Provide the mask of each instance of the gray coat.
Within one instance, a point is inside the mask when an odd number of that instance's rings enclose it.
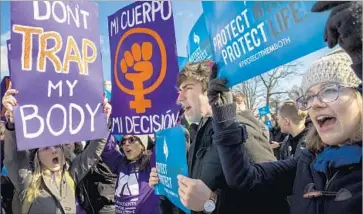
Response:
[[[247,134],[248,134],[248,138],[244,145],[245,145],[248,154],[252,162],[256,163],[260,163],[272,161],[277,161],[270,146],[268,133],[266,130],[265,125],[255,118],[251,111],[247,110],[242,112],[238,112],[237,120],[246,126]]]
[[[28,213],[33,214],[65,214],[63,213],[72,214],[76,214],[76,204],[75,193],[66,180],[65,176],[63,176],[61,181],[60,190],[53,180],[42,177],[40,194],[32,203]],[[20,194],[20,199],[24,198],[25,191],[30,183],[32,176],[27,151],[17,151],[15,130],[11,130],[7,128],[5,135],[5,157],[4,162],[8,170],[8,174],[10,179],[14,185],[16,190]],[[82,178],[86,175],[89,170],[99,159],[106,143],[106,139],[92,141],[89,147],[81,154],[74,159],[68,169],[76,185],[80,182]]]

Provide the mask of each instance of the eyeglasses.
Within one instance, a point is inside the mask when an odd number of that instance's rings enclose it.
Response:
[[[130,144],[134,144],[136,142],[141,140],[139,138],[135,136],[130,136],[132,137],[125,138],[122,140],[120,144],[123,145],[127,144],[125,143],[128,142]]]
[[[296,103],[299,109],[305,111],[311,108],[314,101],[314,98],[317,97],[321,102],[326,103],[330,103],[336,101],[339,97],[340,93],[343,88],[352,88],[350,87],[349,87],[337,84],[330,84],[328,85],[327,85],[323,88],[316,94],[304,96],[299,97],[296,101]]]

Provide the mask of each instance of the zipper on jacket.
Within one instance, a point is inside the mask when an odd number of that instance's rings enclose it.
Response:
[[[325,185],[324,191],[328,191],[328,189],[332,181],[337,175],[339,172],[339,170],[335,173],[334,174],[329,180],[328,176],[326,176],[327,179]]]
[[[334,173],[332,177],[329,179],[327,175],[326,176],[327,179],[325,184],[324,191],[328,191],[329,187],[331,183],[338,174],[340,170],[338,170],[338,171]],[[327,200],[324,200],[324,205],[323,210],[324,208],[324,213],[327,213],[327,207],[326,203],[327,205]]]

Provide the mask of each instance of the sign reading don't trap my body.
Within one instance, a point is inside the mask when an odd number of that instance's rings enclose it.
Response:
[[[107,133],[106,116],[103,112],[102,102],[103,98],[103,77],[100,53],[100,40],[98,26],[98,4],[91,2],[34,1],[15,2],[11,3],[11,52],[10,57],[12,86],[20,92],[16,96],[19,105],[14,112],[18,149],[23,150],[79,141],[103,138]]]
[[[176,45],[173,16],[172,9],[170,1],[139,1],[121,9],[114,14],[108,17],[111,58],[112,75],[112,101],[113,111],[111,116],[112,120],[112,132],[116,134],[149,134],[176,125],[178,115],[178,108],[175,102],[177,95],[175,88],[178,66],[176,51]]]

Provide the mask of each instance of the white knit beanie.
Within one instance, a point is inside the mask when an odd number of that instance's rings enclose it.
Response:
[[[134,135],[137,137],[141,140],[141,142],[144,146],[145,149],[149,148],[148,147],[148,142],[150,137],[152,140],[152,135]]]
[[[144,134],[146,135],[126,135],[122,137],[127,137],[127,138],[131,136],[134,136],[140,139],[142,144],[143,144],[144,148],[147,149],[148,147],[149,137],[152,141],[153,139],[153,135],[149,134],[151,135]]]
[[[350,57],[343,51],[338,51],[330,55],[325,56],[313,62],[311,66],[303,76],[301,88],[303,89],[304,95],[308,89],[320,83],[330,83],[328,82],[337,83],[351,87],[357,87],[361,82],[357,77],[351,67],[352,62]]]

